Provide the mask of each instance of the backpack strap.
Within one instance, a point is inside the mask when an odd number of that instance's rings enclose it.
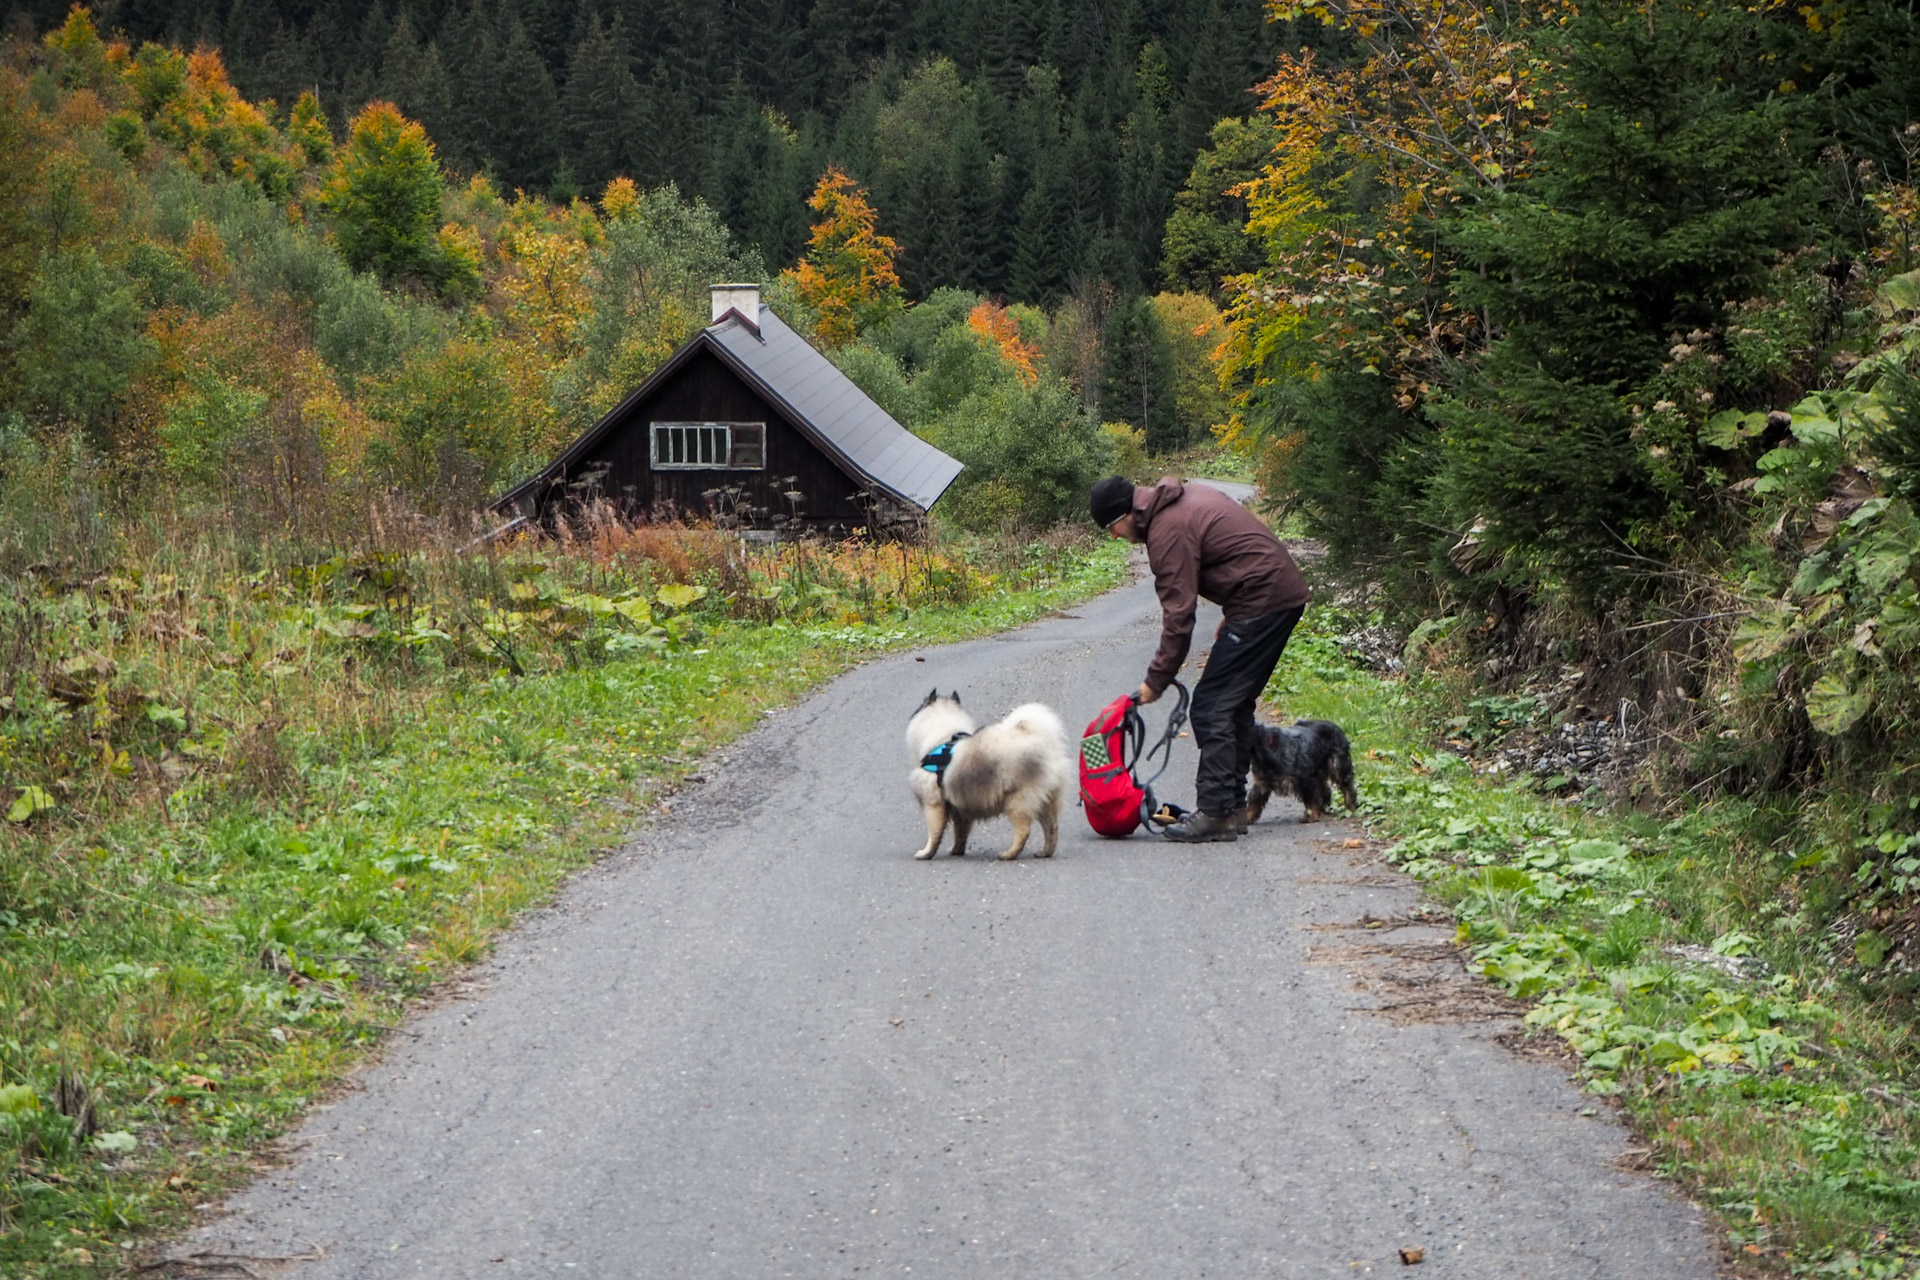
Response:
[[[1161,756],[1160,766],[1151,777],[1137,783],[1143,795],[1141,814],[1143,824],[1153,831],[1160,831],[1184,814],[1184,810],[1170,802],[1163,805],[1154,796],[1153,786],[1170,765],[1172,745],[1187,721],[1190,698],[1187,688],[1176,679],[1170,683],[1178,696],[1163,733],[1143,759],[1150,760],[1156,755]],[[1143,758],[1139,755],[1139,744],[1144,738],[1144,722],[1139,718],[1137,701],[1128,713],[1136,729],[1134,766],[1138,765]]]

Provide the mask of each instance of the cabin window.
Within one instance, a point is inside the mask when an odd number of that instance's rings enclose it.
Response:
[[[653,424],[652,464],[654,469],[739,469],[760,470],[765,468],[765,427],[763,423],[657,422]]]

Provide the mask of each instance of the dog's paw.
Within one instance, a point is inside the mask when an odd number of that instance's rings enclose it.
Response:
[[[934,849],[930,846],[917,850],[912,856],[917,860],[930,860],[934,853]]]

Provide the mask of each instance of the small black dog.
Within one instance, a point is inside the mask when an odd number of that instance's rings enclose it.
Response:
[[[1271,794],[1293,794],[1301,800],[1305,809],[1304,822],[1318,821],[1331,803],[1333,787],[1339,788],[1350,812],[1358,807],[1349,739],[1342,729],[1329,721],[1301,719],[1293,727],[1257,724],[1251,763],[1251,783],[1246,818],[1250,824],[1258,820]]]

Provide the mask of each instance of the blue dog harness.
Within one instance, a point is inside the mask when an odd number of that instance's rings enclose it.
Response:
[[[970,731],[959,731],[924,755],[920,762],[921,768],[935,775],[937,786],[944,792],[944,775],[951,764],[954,746],[961,740],[971,736]]]

